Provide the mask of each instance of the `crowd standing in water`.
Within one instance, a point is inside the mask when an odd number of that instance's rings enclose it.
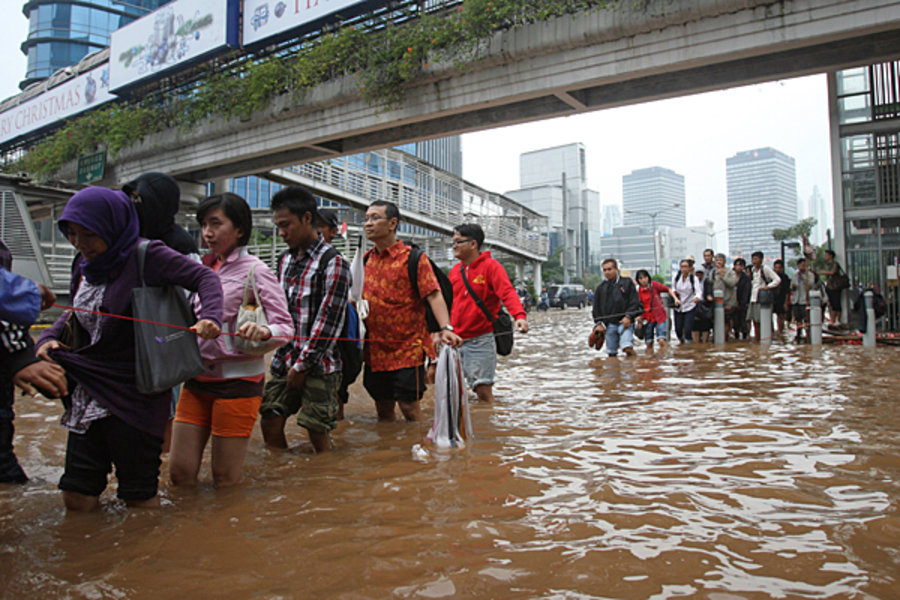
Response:
[[[161,459],[171,431],[170,479],[173,485],[197,485],[205,447],[211,445],[212,483],[218,488],[238,483],[256,416],[267,447],[287,448],[286,423],[293,414],[317,453],[332,449],[330,434],[341,418],[348,388],[363,366],[363,386],[373,399],[378,421],[394,421],[397,407],[406,421],[422,420],[420,403],[432,363],[442,343],[458,348],[465,380],[479,401],[492,402],[497,353],[494,321],[505,308],[519,333],[528,332],[527,312],[503,267],[482,246],[486,235],[478,224],[461,224],[453,232],[454,265],[446,277],[422,251],[396,237],[402,215],[394,203],[375,200],[366,211],[364,231],[373,248],[360,257],[355,284],[348,261],[330,244],[339,226],[334,212],[317,208],[315,197],[304,187],[288,186],[272,197],[273,222],[288,248],[278,259],[275,271],[246,250],[252,233],[252,212],[243,198],[231,193],[213,195],[201,201],[195,213],[207,253],[202,259],[191,235],[174,223],[180,200],[177,182],[163,173],[147,173],[119,190],[89,186],[71,197],[57,225],[77,251],[70,286],[71,305],[33,344],[27,329],[39,313],[55,303],[52,291],[11,272],[11,252],[0,242],[0,347],[4,358],[0,374],[0,483],[21,483],[28,480],[13,451],[13,388],[64,400],[62,424],[69,432],[60,486],[65,506],[72,511],[95,510],[114,470],[118,497],[130,506],[157,506]],[[667,346],[669,323],[662,296],[673,297],[675,335],[684,345],[708,340],[715,290],[722,290],[726,319],[734,338],[747,337],[750,322],[759,339],[759,293],[764,289],[775,290],[779,328],[792,321],[802,333],[811,291],[822,284],[801,258],[794,278],[764,265],[762,253],[754,253],[749,270],[741,258],[727,269],[725,255],[706,250],[702,265],[686,257],[669,287],[655,280],[643,269],[633,279],[623,276],[614,257],[602,262],[603,279],[593,294],[591,345],[611,355],[634,356],[635,329],[650,351]],[[203,371],[172,390],[141,392],[136,379],[132,291],[142,285],[181,287],[192,303]],[[141,278],[137,248],[148,239],[147,261]],[[830,253],[828,277],[840,277],[843,272]],[[366,331],[363,353],[356,340],[363,325]],[[274,349],[267,375],[264,354]]]

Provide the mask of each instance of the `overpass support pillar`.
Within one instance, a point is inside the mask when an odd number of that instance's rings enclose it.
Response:
[[[534,299],[536,305],[543,287],[542,276],[542,262],[533,262],[534,276],[534,290],[536,295]]]
[[[525,262],[516,262],[516,282],[515,283],[524,282],[525,278]]]

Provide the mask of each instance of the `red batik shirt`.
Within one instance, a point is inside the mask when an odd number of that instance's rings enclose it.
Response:
[[[369,314],[365,321],[366,329],[365,360],[371,371],[390,371],[422,365],[425,354],[435,357],[425,318],[425,297],[440,288],[426,255],[422,254],[418,266],[418,277],[419,297],[415,292],[409,279],[408,264],[410,248],[399,240],[382,252],[376,248],[370,251],[366,262],[363,295],[369,306]]]

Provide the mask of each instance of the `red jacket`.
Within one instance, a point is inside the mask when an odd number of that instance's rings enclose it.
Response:
[[[526,315],[518,296],[503,266],[490,256],[490,252],[483,252],[466,269],[466,276],[470,285],[492,315],[496,316],[502,303],[515,320],[524,319]],[[450,321],[455,333],[464,339],[470,339],[493,331],[492,324],[472,298],[462,279],[460,271],[464,266],[461,261],[450,270],[449,278],[453,286],[453,299]]]
[[[651,290],[642,286],[638,286],[638,292],[641,303],[644,309],[643,317],[647,322],[662,323],[667,319],[665,307],[661,299],[660,294],[664,292],[671,293],[669,288],[655,280],[651,280]]]

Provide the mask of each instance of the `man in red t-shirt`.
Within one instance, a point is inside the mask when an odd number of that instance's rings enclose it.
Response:
[[[424,356],[435,357],[435,344],[442,343],[458,346],[462,341],[450,325],[449,312],[426,254],[421,255],[417,268],[418,297],[410,281],[408,270],[410,248],[395,237],[401,214],[395,204],[384,201],[374,201],[366,211],[365,230],[367,238],[376,245],[366,256],[363,295],[364,307],[360,306],[360,316],[365,319],[366,330],[364,386],[375,401],[379,421],[394,421],[396,402],[408,421],[421,421],[419,401],[425,389]],[[432,337],[428,332],[425,316],[425,301],[429,304],[441,330]]]
[[[464,340],[459,352],[467,382],[482,402],[493,402],[492,391],[496,366],[496,349],[492,323],[472,297],[463,279],[463,271],[473,292],[479,297],[487,310],[495,319],[502,303],[515,320],[517,330],[524,333],[528,330],[526,315],[518,296],[503,266],[491,256],[489,251],[482,252],[481,247],[485,238],[482,228],[476,224],[461,224],[454,229],[453,240],[454,256],[461,261],[452,268],[449,277],[453,287],[453,302],[450,321],[455,332]]]

